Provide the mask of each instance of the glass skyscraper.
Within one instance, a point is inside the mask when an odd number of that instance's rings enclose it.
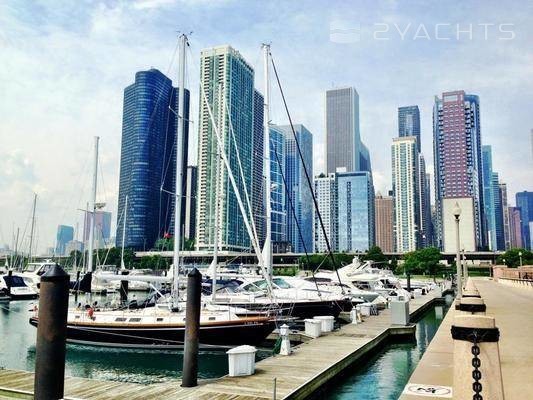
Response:
[[[530,230],[530,222],[533,221],[533,192],[525,191],[516,193],[516,205],[520,210],[521,225],[522,239],[522,243],[523,247],[529,250],[532,250],[532,233]]]
[[[276,126],[271,126],[270,131],[270,162],[271,166],[270,170],[272,190],[271,191],[271,221],[272,243],[282,243],[287,241],[286,237],[287,231],[287,215],[291,215],[292,211],[286,203],[286,196],[285,187],[283,181],[283,174],[285,174],[286,157],[285,154],[285,135],[283,131]]]
[[[262,99],[254,89],[254,70],[238,51],[226,45],[202,50],[201,55],[200,79],[223,142],[224,151],[229,161],[239,194],[246,208],[245,187],[253,205],[258,206],[257,197],[261,198],[262,184],[258,188],[259,176],[263,164],[253,160],[262,159],[263,137],[259,132],[262,125]],[[197,219],[196,228],[196,246],[198,250],[213,250],[215,241],[215,233],[218,234],[218,245],[221,250],[249,251],[251,243],[237,199],[224,164],[220,162],[217,141],[206,103],[201,93],[199,112],[198,165]],[[215,232],[215,208],[217,201],[219,206],[218,219],[219,231]],[[239,170],[237,151],[240,158],[244,179]]]
[[[375,225],[374,220],[375,216],[374,207],[374,192],[371,173],[364,171],[358,172],[336,173],[336,181],[337,193],[336,191],[337,204],[337,227],[338,243],[337,250],[341,252],[346,252],[365,251],[374,245],[375,239],[374,229]]]
[[[73,240],[74,230],[72,226],[59,225],[57,229],[56,242],[55,255],[58,256],[69,255],[66,252],[66,247],[67,243]]]
[[[398,107],[398,136],[401,137],[411,136],[415,136],[417,140],[417,146],[418,152],[421,152],[421,137],[420,118],[420,114],[419,109],[417,105],[411,106]]]
[[[496,223],[494,205],[495,205],[494,192],[492,185],[493,180],[492,157],[492,150],[490,145],[482,145],[482,175],[483,189],[484,211],[487,236],[487,242],[490,250],[496,250]]]
[[[309,176],[312,177],[313,165],[313,138],[311,132],[300,123],[294,126],[297,139],[304,159],[303,164],[300,159],[292,131],[291,126],[278,126],[285,134],[286,163],[285,168],[285,175],[288,187],[286,191],[286,196],[290,196],[295,210],[296,218],[290,211],[287,218],[287,239],[292,245],[293,252],[313,252],[313,220],[314,206],[312,197],[312,193],[307,181],[304,169],[305,168]],[[300,238],[296,221],[297,220],[300,226],[303,242]],[[289,206],[289,201],[287,197],[286,202],[288,208]]]
[[[117,247],[122,245],[123,216],[127,197],[127,210],[125,246],[140,250],[152,248],[157,238],[168,232],[173,233],[173,221],[174,197],[169,193],[175,193],[176,125],[178,102],[177,90],[173,87],[170,79],[156,69],[136,73],[135,82],[124,90],[120,176],[117,223]],[[185,185],[188,138],[188,124],[185,124],[183,164],[184,178],[181,185]],[[184,118],[189,121],[189,92],[185,91],[185,101]],[[183,202],[182,215],[185,210],[185,202]]]
[[[498,173],[494,172],[492,174],[492,181],[491,188],[493,192],[494,205],[493,207],[494,211],[495,229],[495,236],[496,240],[494,244],[493,250],[505,251],[505,242],[504,219],[504,215],[502,194],[500,188],[499,181],[499,177]]]

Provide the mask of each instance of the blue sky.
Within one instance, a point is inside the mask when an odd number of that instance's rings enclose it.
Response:
[[[390,144],[397,131],[397,106],[418,104],[421,110],[423,151],[432,171],[432,98],[444,91],[460,89],[480,96],[483,143],[493,145],[494,168],[508,185],[511,205],[516,191],[533,189],[533,165],[530,132],[532,127],[532,2],[514,1],[511,7],[496,1],[441,2],[415,1],[354,1],[348,2],[276,1],[139,0],[135,1],[35,1],[3,1],[0,7],[0,188],[0,245],[11,242],[12,224],[24,230],[29,216],[32,191],[38,192],[38,249],[53,245],[57,224],[74,224],[89,196],[91,137],[101,135],[101,183],[98,196],[115,213],[118,184],[123,88],[132,82],[136,71],[154,66],[174,79],[176,75],[175,61],[169,70],[178,31],[192,32],[188,82],[193,94],[193,121],[196,117],[199,53],[202,48],[230,43],[255,67],[257,87],[262,89],[261,42],[270,42],[294,121],[305,124],[314,135],[314,173],[324,171],[324,90],[336,86],[356,86],[360,96],[361,135],[371,152],[376,190],[384,192],[390,188]],[[273,97],[272,121],[281,124],[287,123],[277,93]],[[193,163],[197,157],[192,147],[189,159]]]

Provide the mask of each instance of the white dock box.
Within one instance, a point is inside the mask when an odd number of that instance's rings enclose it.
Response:
[[[257,349],[253,346],[243,345],[230,349],[225,353],[228,354],[229,372],[229,376],[233,377],[236,376],[244,376],[253,375],[255,371],[255,356]]]
[[[315,338],[320,336],[322,331],[321,330],[322,323],[320,320],[312,319],[305,319],[305,334],[312,337],[316,337]]]
[[[319,320],[321,323],[321,331],[324,332],[329,332],[333,331],[334,327],[334,317],[332,316],[315,316],[314,318],[315,320]]]
[[[404,325],[404,326],[409,324],[409,301],[403,299],[403,296],[398,296],[398,299],[390,301],[391,309],[391,323],[398,325]]]

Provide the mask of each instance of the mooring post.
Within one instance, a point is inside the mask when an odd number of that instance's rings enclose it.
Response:
[[[57,264],[52,267],[41,277],[36,350],[34,390],[34,400],[55,400],[64,398],[64,385],[65,365],[67,320],[69,293],[69,275]]]
[[[126,280],[121,280],[120,283],[120,297],[121,303],[126,303],[127,301],[129,286],[129,282]],[[126,270],[122,270],[120,275],[128,275],[130,271]]]
[[[500,358],[499,353],[499,331],[495,324],[494,317],[479,315],[460,315],[454,317],[454,322],[451,329],[452,336],[454,340],[453,365],[453,388],[454,398],[461,399],[480,399],[503,400],[504,398]]]
[[[181,387],[192,387],[197,386],[198,358],[199,334],[201,303],[201,285],[202,275],[195,267],[188,275],[187,286],[186,317],[183,364],[182,383]]]

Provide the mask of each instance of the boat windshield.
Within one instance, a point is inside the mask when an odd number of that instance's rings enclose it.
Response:
[[[3,278],[7,286],[16,287],[25,287],[27,286],[24,281],[22,277],[16,276],[3,276]]]
[[[24,272],[30,272],[32,273],[36,271],[41,265],[42,264],[30,263],[24,268]]]
[[[281,278],[274,278],[272,282],[273,282],[274,285],[281,289],[289,289],[293,287],[293,286],[288,283],[288,282]],[[265,285],[266,287],[266,283],[265,281]]]

